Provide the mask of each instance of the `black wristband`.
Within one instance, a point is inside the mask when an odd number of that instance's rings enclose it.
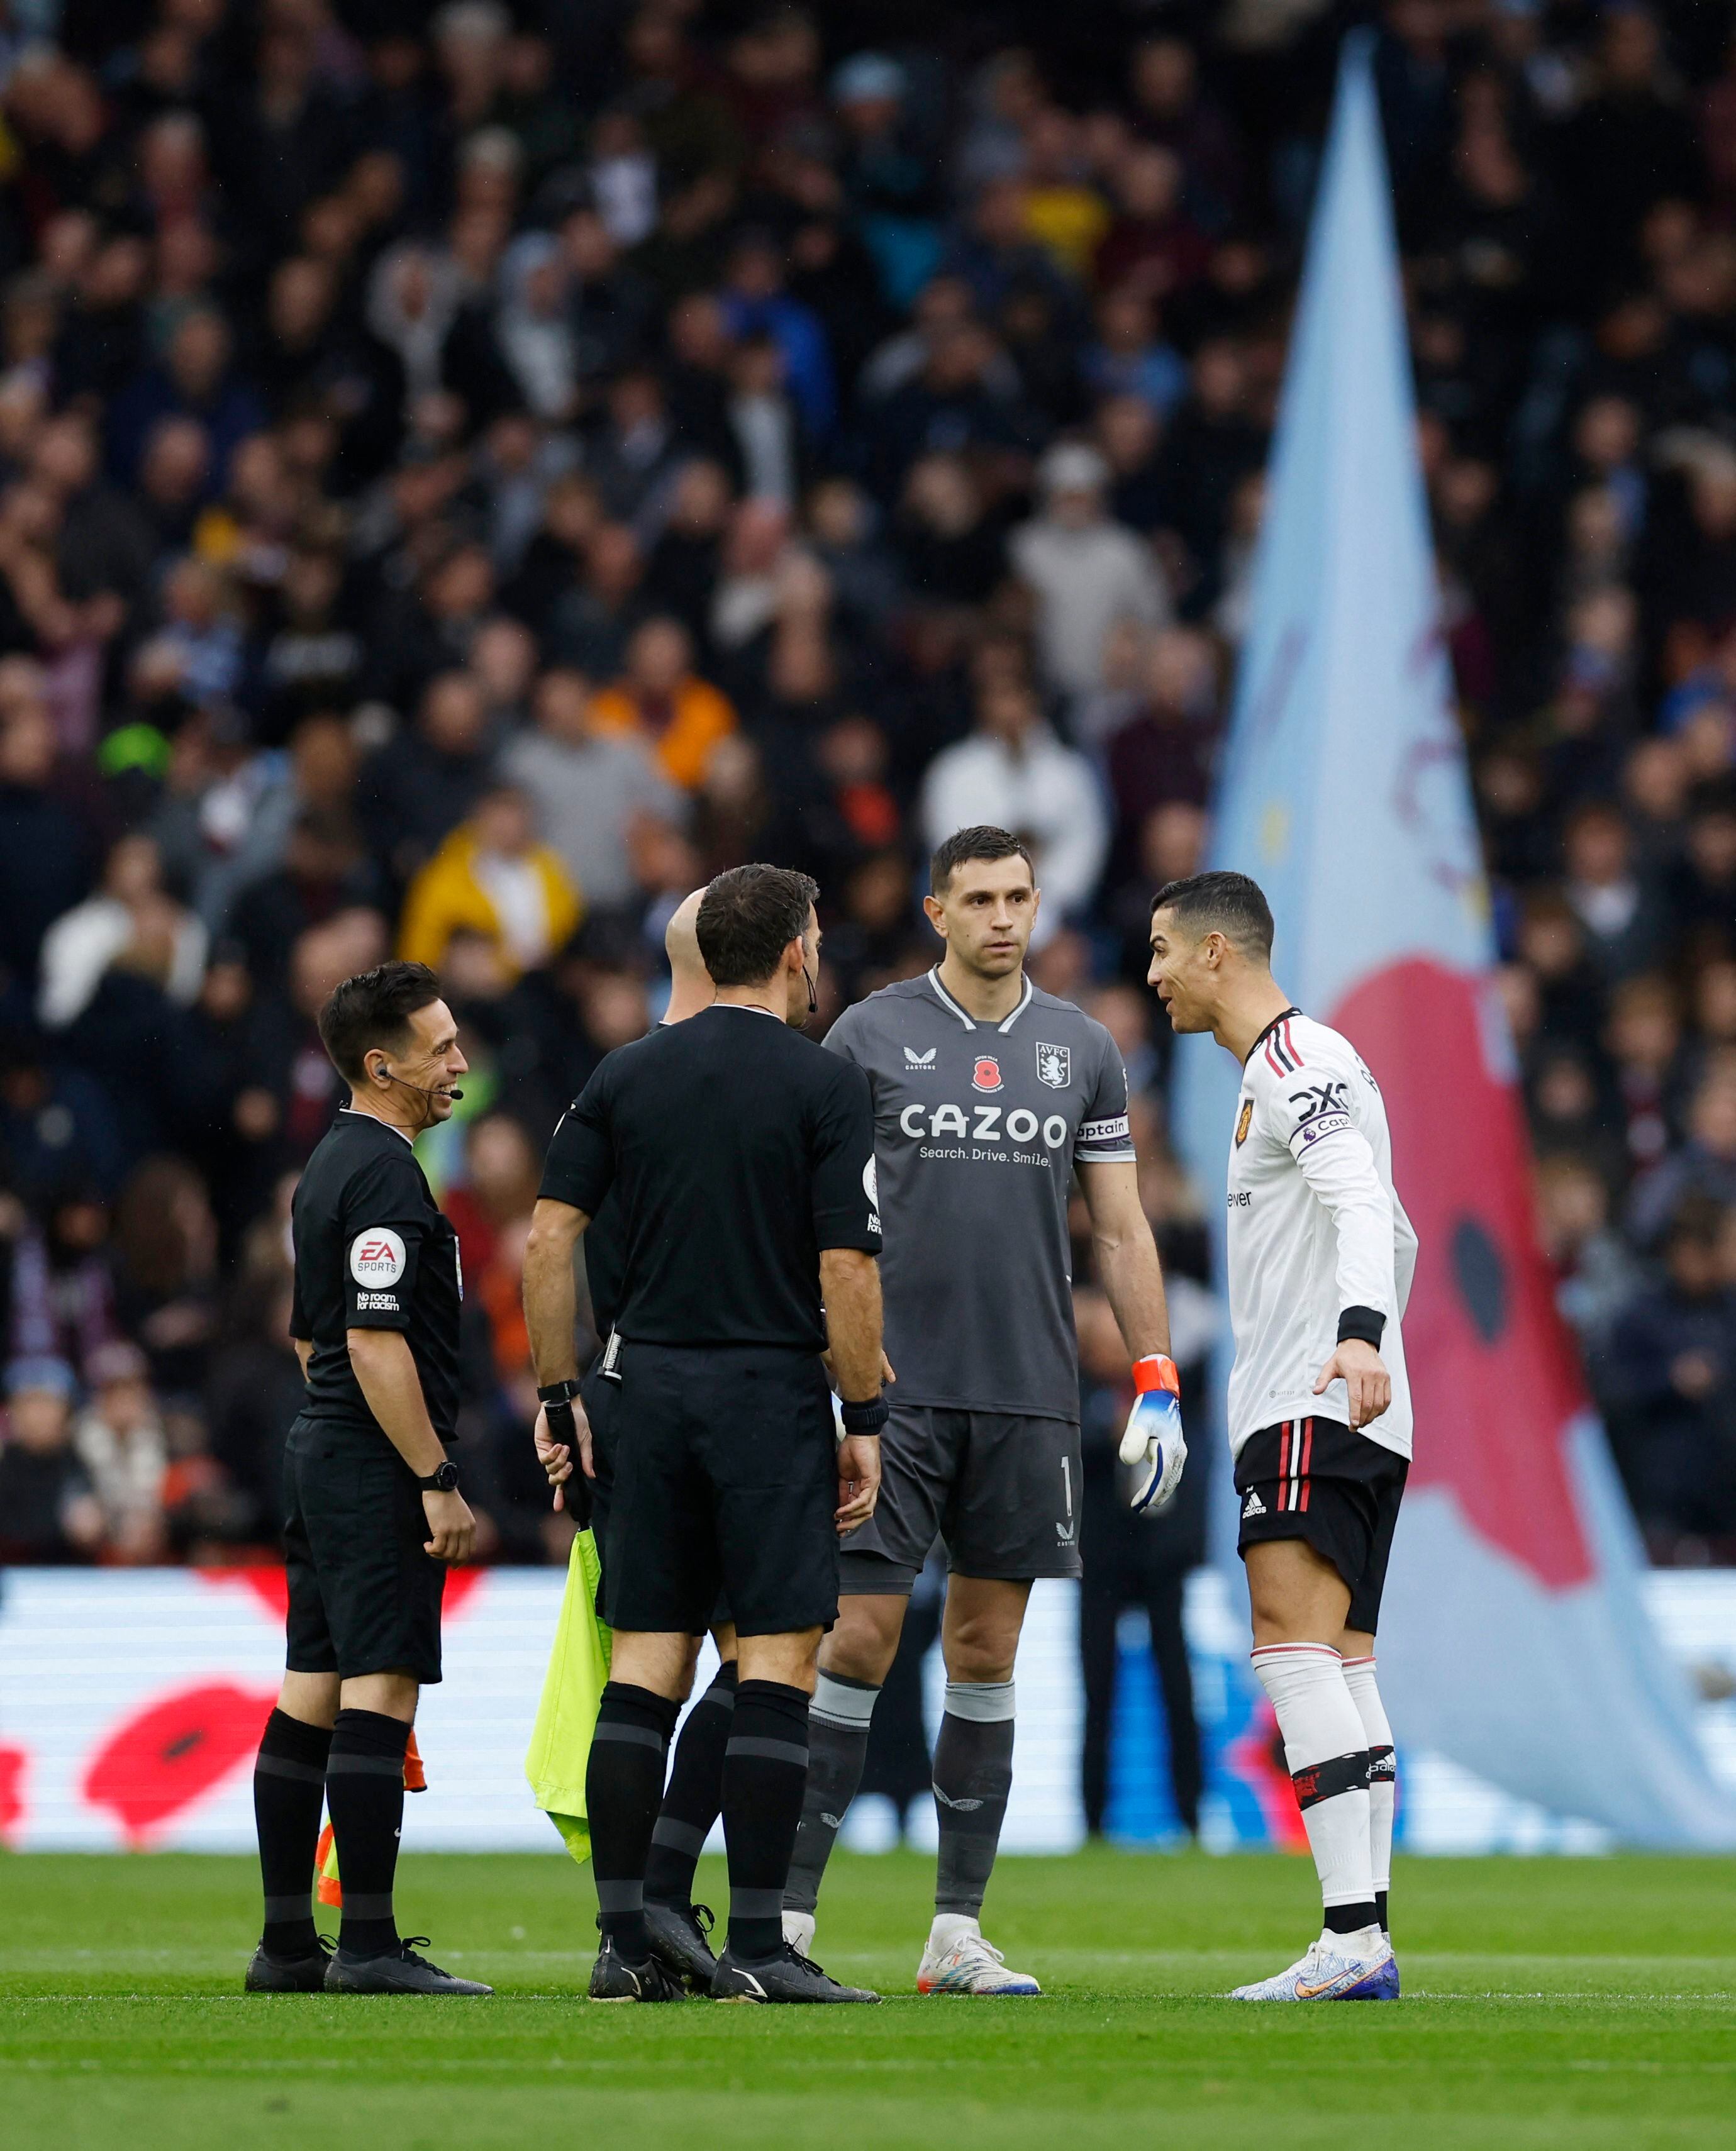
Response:
[[[889,1407],[883,1396],[878,1395],[871,1399],[858,1401],[842,1400],[842,1421],[845,1435],[878,1435],[889,1418]]]
[[[568,1404],[580,1394],[581,1384],[578,1379],[569,1378],[538,1389],[538,1400],[545,1406]]]
[[[570,1447],[576,1439],[576,1427],[573,1404],[569,1401],[544,1403],[543,1409],[548,1432],[552,1440]]]
[[[1367,1343],[1376,1350],[1379,1350],[1387,1317],[1379,1311],[1365,1306],[1350,1306],[1341,1311],[1338,1329],[1338,1343],[1355,1339]]]

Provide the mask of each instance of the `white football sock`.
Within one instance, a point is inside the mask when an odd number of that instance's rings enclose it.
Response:
[[[943,1953],[960,1939],[967,1936],[980,1937],[979,1919],[972,1916],[951,1913],[936,1913],[932,1921],[929,1947],[936,1954]]]
[[[1394,1814],[1396,1782],[1393,1737],[1376,1682],[1377,1659],[1371,1657],[1343,1660],[1344,1678],[1359,1711],[1370,1754],[1370,1826],[1372,1877],[1378,1902],[1390,1887],[1390,1858]]]
[[[1250,1661],[1273,1706],[1327,1908],[1374,1905],[1366,1733],[1347,1683],[1339,1652],[1329,1646],[1300,1642],[1254,1649]]]

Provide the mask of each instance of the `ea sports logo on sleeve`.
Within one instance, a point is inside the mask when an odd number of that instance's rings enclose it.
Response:
[[[349,1256],[350,1273],[359,1286],[375,1289],[397,1283],[404,1272],[406,1257],[405,1245],[401,1237],[393,1230],[382,1227],[366,1230],[352,1242]]]
[[[997,1059],[984,1055],[975,1059],[972,1076],[973,1086],[980,1092],[996,1092],[1002,1088],[1003,1081]]]

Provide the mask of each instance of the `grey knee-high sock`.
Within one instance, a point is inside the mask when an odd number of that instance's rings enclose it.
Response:
[[[809,1710],[809,1764],[797,1840],[784,1895],[785,1908],[811,1914],[815,1911],[821,1883],[843,1819],[859,1786],[865,1764],[873,1712],[881,1690],[876,1686],[821,1671]]]
[[[944,1711],[934,1754],[933,1777],[939,1835],[935,1903],[937,1913],[978,1916],[996,1855],[1011,1783],[1015,1730],[1015,1683],[947,1683]]]

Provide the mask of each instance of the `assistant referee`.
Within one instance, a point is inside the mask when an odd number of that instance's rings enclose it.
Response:
[[[398,1936],[392,1903],[407,1749],[421,1684],[441,1680],[440,1614],[446,1564],[468,1556],[474,1526],[446,1448],[455,1438],[461,1276],[455,1231],[435,1203],[412,1148],[415,1135],[449,1118],[466,1063],[436,974],[422,964],[392,961],[342,982],[320,1013],[321,1039],[352,1095],[306,1166],[293,1200],[294,1300],[291,1328],[306,1382],[306,1401],[288,1437],[285,1463],[287,1670],[256,1758],[254,1789],[265,1899],[265,1931],[245,1981],[248,1991],[488,1995],[489,1987],[448,1975]],[[322,1802],[329,1807],[344,1895],[339,1942],[329,1962],[312,1922],[311,1895]]]
[[[807,876],[755,864],[723,873],[707,887],[696,923],[701,953],[717,991],[712,1006],[608,1057],[571,1109],[564,1134],[566,1197],[583,1225],[614,1190],[627,1241],[610,1372],[620,1379],[619,1445],[605,1547],[614,1653],[590,1751],[585,1789],[604,1939],[589,1992],[598,2001],[673,2000],[681,1990],[651,1953],[643,1883],[669,1744],[688,1673],[691,1637],[704,1631],[722,1587],[739,1636],[739,1681],[721,1785],[731,1890],[729,1937],[712,1981],[714,1997],[747,2002],[835,2002],[878,1999],[833,1981],[782,1941],[781,1900],[802,1799],[816,1647],[838,1612],[838,1535],[871,1515],[878,1485],[881,1341],[873,1119],[867,1077],[798,1035],[813,1008],[820,936]],[[838,1443],[822,1355],[829,1343],[845,1436]]]

